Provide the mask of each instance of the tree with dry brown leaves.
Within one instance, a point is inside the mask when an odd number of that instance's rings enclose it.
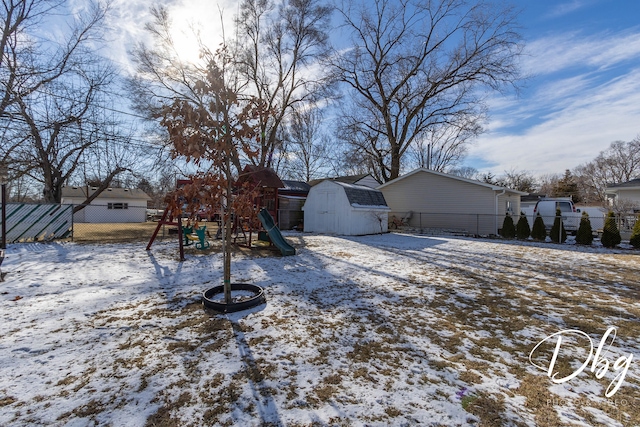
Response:
[[[229,237],[232,229],[232,214],[239,216],[252,216],[254,207],[252,190],[248,188],[234,195],[235,167],[231,159],[240,157],[251,159],[256,157],[261,139],[260,124],[269,113],[263,102],[253,96],[242,96],[229,81],[233,76],[229,66],[231,59],[226,50],[222,48],[208,55],[206,69],[193,83],[193,92],[195,96],[190,99],[178,98],[162,104],[160,111],[160,123],[168,132],[174,158],[179,157],[201,170],[189,177],[191,182],[179,189],[169,197],[169,210],[180,215],[185,209],[191,217],[202,205],[220,209],[223,221],[224,291],[226,304],[231,303],[231,282],[230,261],[231,257]]]

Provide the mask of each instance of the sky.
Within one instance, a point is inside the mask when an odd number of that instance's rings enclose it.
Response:
[[[497,175],[513,170],[530,172],[535,175],[558,174],[590,161],[616,140],[629,141],[640,135],[640,18],[640,1],[630,0],[517,0],[512,3],[521,10],[520,21],[525,47],[521,65],[522,73],[527,77],[518,93],[494,94],[488,98],[490,119],[485,126],[486,130],[471,147],[464,165]],[[130,64],[127,54],[134,40],[142,40],[146,37],[141,23],[150,21],[149,2],[140,0],[114,0],[110,22],[110,56],[126,69]],[[176,36],[185,56],[197,56],[197,51],[189,39],[189,24],[195,24],[211,34],[220,34],[222,26],[218,9],[210,1],[203,9],[201,0],[159,0],[169,8],[184,37]],[[225,0],[218,3],[227,20],[226,31],[231,31],[230,17],[237,13],[237,1]]]
[[[483,171],[491,171],[497,175],[509,170],[525,170],[537,175],[563,172],[593,159],[612,142],[618,140],[629,141],[640,135],[640,18],[640,1],[583,0],[561,1],[537,0],[516,2],[522,9],[521,17],[522,33],[526,44],[522,67],[523,73],[530,75],[519,95],[495,96],[489,100],[490,119],[487,129],[470,150],[467,164]]]

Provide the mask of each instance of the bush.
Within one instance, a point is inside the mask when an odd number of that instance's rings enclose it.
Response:
[[[542,218],[539,212],[538,212],[534,221],[533,227],[531,231],[531,236],[533,239],[542,241],[546,240],[546,229]]]
[[[560,209],[556,209],[556,214],[553,225],[550,231],[549,235],[552,241],[556,243],[564,243],[567,238],[567,234],[562,220],[561,213]]]
[[[516,235],[516,231],[514,223],[512,218],[510,214],[507,214],[504,219],[502,228],[500,232],[500,235],[505,238],[509,238],[510,239],[515,237]]]
[[[590,221],[588,213],[583,211],[576,237],[576,243],[586,245],[591,245],[593,240],[593,232]]]
[[[521,212],[521,214],[518,222],[516,228],[516,234],[517,238],[522,240],[526,239],[530,236],[531,232],[531,229],[528,223],[528,220],[525,214]]]
[[[618,228],[616,224],[616,220],[614,212],[609,212],[604,224],[603,233],[601,239],[602,245],[608,248],[613,248],[621,242],[621,236]]]
[[[630,244],[635,248],[640,248],[640,217],[637,217],[632,232],[630,240]]]

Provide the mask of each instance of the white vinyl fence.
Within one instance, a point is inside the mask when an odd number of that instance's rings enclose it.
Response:
[[[49,204],[8,203],[6,209],[6,230],[7,234],[6,241],[13,243],[22,241],[39,240],[50,240],[60,238],[65,238],[71,235],[73,224],[73,208],[71,205]],[[0,217],[0,225],[2,220]]]

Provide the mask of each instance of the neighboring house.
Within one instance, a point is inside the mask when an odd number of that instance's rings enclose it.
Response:
[[[344,183],[349,184],[365,186],[372,188],[377,188],[380,184],[372,175],[367,173],[368,174],[353,175],[322,179],[318,179],[309,181],[310,186],[314,186],[326,180],[330,180]]]
[[[74,214],[74,222],[81,223],[125,223],[146,222],[146,215],[147,201],[151,199],[145,192],[139,189],[115,188],[108,188],[98,195],[88,206]],[[74,187],[64,186],[62,190],[61,204],[65,204],[78,205],[83,203],[89,195],[93,194],[97,189],[97,187],[84,186],[82,187]]]
[[[304,205],[311,186],[307,183],[302,181],[282,180],[285,187],[278,190],[278,216],[277,220],[279,228],[283,230],[297,229],[302,230],[304,215],[302,208]]]
[[[421,168],[386,183],[378,187],[391,209],[391,213],[398,218],[406,218],[411,211],[409,225],[420,228],[483,235],[497,234],[507,212],[513,215],[515,219],[520,212],[520,197],[527,193],[452,175]]]
[[[626,207],[630,210],[628,211],[640,209],[640,178],[637,178],[624,183],[608,185],[605,190],[606,195],[611,205],[616,205],[620,207]]]
[[[326,180],[310,188],[304,207],[304,232],[312,232],[345,235],[361,235],[381,233],[387,232],[389,208],[382,193],[378,190],[362,185],[349,184],[334,180]]]

